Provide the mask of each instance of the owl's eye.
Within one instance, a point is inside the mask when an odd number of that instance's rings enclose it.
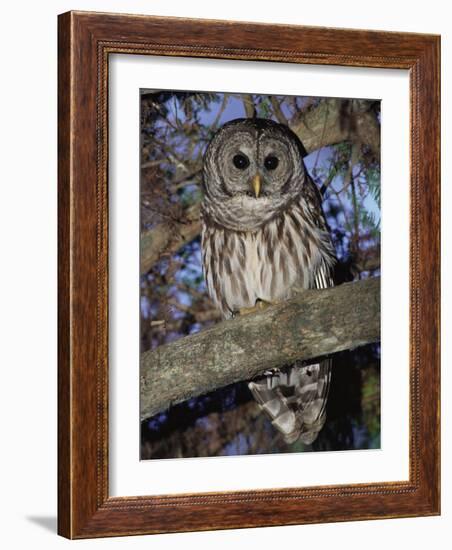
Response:
[[[234,156],[232,160],[234,165],[237,169],[243,170],[247,168],[248,167],[250,163],[248,157],[242,153],[239,153]]]
[[[264,165],[267,170],[275,170],[277,167],[279,163],[279,159],[275,156],[274,155],[270,155],[266,157],[264,161]]]

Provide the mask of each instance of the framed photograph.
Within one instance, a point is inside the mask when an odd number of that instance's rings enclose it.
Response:
[[[440,182],[439,163],[439,37],[434,35],[78,12],[59,15],[59,163],[58,167],[59,247],[59,428],[59,534],[77,538],[432,515],[440,514],[439,365]]]

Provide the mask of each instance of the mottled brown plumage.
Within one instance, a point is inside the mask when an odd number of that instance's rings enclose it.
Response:
[[[209,294],[226,319],[246,308],[253,307],[258,301],[273,302],[290,298],[293,288],[324,288],[333,285],[331,276],[335,255],[323,213],[319,193],[306,171],[303,161],[304,148],[295,134],[285,126],[265,119],[238,119],[223,126],[211,140],[204,157],[203,176],[205,195],[202,206],[202,250],[204,274]],[[326,359],[313,365],[297,363],[267,372],[249,383],[249,387],[261,408],[269,415],[274,426],[281,432],[289,444],[299,438],[306,443],[313,442],[325,421],[325,409],[331,372],[331,361]]]

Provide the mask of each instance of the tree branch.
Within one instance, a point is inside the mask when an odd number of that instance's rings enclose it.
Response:
[[[279,367],[299,359],[306,360],[371,343],[380,340],[380,278],[373,278],[322,290],[302,291],[294,298],[254,314],[225,321],[207,330],[158,347],[141,355],[141,418],[146,419],[175,404],[235,382],[249,379],[269,368]]]
[[[161,258],[163,254],[172,254],[176,252],[185,244],[194,239],[201,232],[200,209],[200,204],[198,203],[189,208],[183,221],[177,221],[169,220],[159,224],[149,230],[142,233],[140,240],[140,273],[144,274]]]
[[[358,141],[369,146],[373,153],[378,157],[380,153],[380,132],[378,122],[374,113],[360,109],[360,104],[355,104],[356,109],[352,114],[348,114],[347,123],[345,123],[343,113],[344,101],[336,99],[325,99],[315,107],[300,116],[298,120],[291,122],[290,127],[299,137],[308,154],[323,147],[347,141]]]
[[[270,97],[270,101],[272,105],[273,111],[279,123],[289,126],[289,122],[285,116],[281,108],[280,104],[275,96],[268,96]]]

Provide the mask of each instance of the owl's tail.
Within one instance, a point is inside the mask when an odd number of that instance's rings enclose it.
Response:
[[[270,418],[273,424],[282,434],[286,443],[293,443],[299,439],[306,444],[310,444],[314,442],[326,422],[326,408],[331,376],[331,359],[325,359],[318,363],[310,365],[303,365],[296,363],[284,369],[270,371],[248,383],[248,386],[259,406]]]

